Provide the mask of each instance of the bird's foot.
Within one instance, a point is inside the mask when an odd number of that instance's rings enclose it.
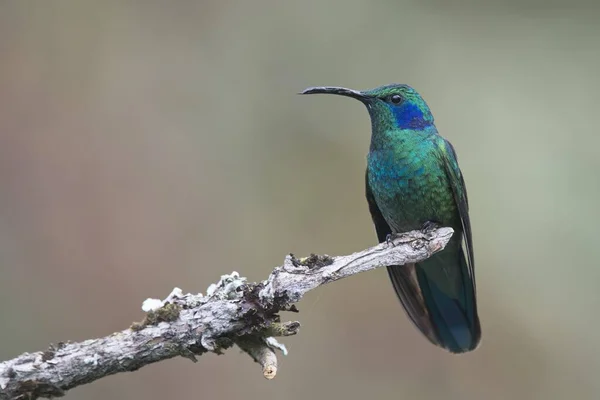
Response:
[[[440,227],[440,225],[438,222],[432,221],[426,221],[423,225],[421,229],[421,232],[425,234],[427,234],[432,233],[432,232]]]
[[[404,235],[401,233],[391,233],[386,236],[386,240],[385,242],[387,246],[395,247],[394,240]]]

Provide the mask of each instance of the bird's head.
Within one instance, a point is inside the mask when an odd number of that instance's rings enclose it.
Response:
[[[369,111],[374,130],[402,129],[415,130],[422,130],[433,125],[434,120],[430,110],[426,103],[418,93],[412,87],[402,84],[391,84],[364,91],[360,91],[339,87],[310,87],[299,94],[331,94],[351,97],[363,102]]]

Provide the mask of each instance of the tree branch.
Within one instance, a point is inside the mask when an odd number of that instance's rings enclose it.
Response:
[[[294,305],[305,293],[322,285],[356,274],[387,265],[401,265],[422,261],[444,248],[454,232],[449,228],[441,228],[427,233],[417,231],[396,235],[390,241],[351,255],[335,257],[313,255],[299,260],[292,255],[287,256],[282,267],[276,267],[265,282],[249,283],[235,272],[222,276],[219,282],[210,286],[205,294],[184,294],[177,288],[164,300],[149,299],[144,302],[145,319],[120,332],[101,338],[75,343],[60,343],[40,352],[23,354],[13,359],[0,363],[0,399],[31,399],[63,396],[67,390],[119,372],[133,371],[152,363],[182,355],[196,363],[196,357],[207,352],[220,353],[235,343],[261,365],[265,378],[272,379],[277,373],[277,359],[274,350],[288,351],[274,338],[297,334],[301,325],[297,322],[281,323],[278,313],[282,311],[298,311]]]

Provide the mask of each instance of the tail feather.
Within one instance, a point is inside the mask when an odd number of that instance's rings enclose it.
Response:
[[[411,320],[432,343],[444,348],[453,353],[461,353],[473,350],[478,346],[481,337],[481,333],[476,304],[474,277],[470,276],[463,250],[459,246],[458,249],[448,248],[421,263],[388,267],[388,272],[393,285],[399,298]]]

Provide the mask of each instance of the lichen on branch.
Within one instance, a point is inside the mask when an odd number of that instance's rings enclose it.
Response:
[[[136,370],[146,365],[179,356],[185,357],[195,362],[199,356],[207,352],[221,353],[226,349],[236,344],[261,366],[265,378],[273,379],[277,372],[277,350],[287,354],[287,348],[275,338],[293,335],[299,333],[300,323],[296,321],[282,322],[279,314],[283,311],[298,312],[295,304],[309,291],[321,286],[362,272],[389,265],[401,265],[423,261],[444,248],[453,234],[452,228],[442,228],[429,232],[416,231],[395,235],[390,241],[350,255],[334,257],[312,255],[303,259],[288,255],[282,266],[276,267],[266,280],[258,283],[250,283],[236,272],[222,276],[218,282],[209,286],[205,294],[183,294],[181,289],[176,288],[163,300],[147,298],[142,307],[146,314],[142,321],[133,323],[129,328],[105,337],[74,343],[69,342],[50,345],[48,349],[33,353],[25,353],[15,358],[0,363],[0,400],[61,397],[70,389],[116,373]]]

